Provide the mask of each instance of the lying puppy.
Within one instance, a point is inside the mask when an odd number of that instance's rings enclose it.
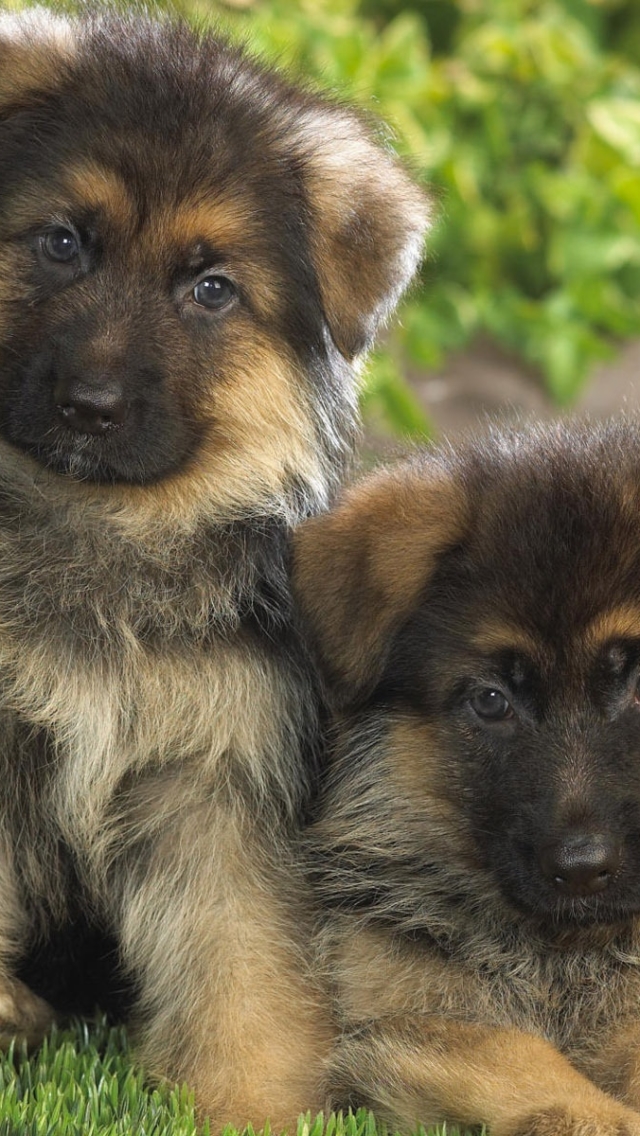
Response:
[[[18,978],[64,1009],[92,1009],[115,962],[117,984],[129,986],[140,1061],[154,1074],[190,1082],[214,1122],[291,1124],[300,1110],[318,1106],[318,1064],[330,1032],[323,998],[309,983],[305,956],[307,895],[290,843],[314,777],[316,730],[314,679],[291,623],[285,547],[291,525],[328,504],[351,446],[355,398],[354,365],[414,271],[426,221],[422,196],[355,115],[321,97],[297,90],[210,35],[195,35],[183,24],[137,16],[64,19],[38,11],[0,15],[0,839],[0,1030],[39,1038],[52,1013]]]
[[[640,1131],[640,423],[620,422],[594,428],[559,425],[502,433],[460,447],[427,452],[404,467],[375,474],[353,489],[332,514],[305,522],[296,536],[295,587],[337,704],[335,747],[326,795],[310,839],[313,875],[324,910],[320,959],[334,980],[345,1032],[328,1078],[332,1106],[367,1105],[390,1124],[409,1130],[419,1123],[485,1124],[495,1136],[610,1136]]]

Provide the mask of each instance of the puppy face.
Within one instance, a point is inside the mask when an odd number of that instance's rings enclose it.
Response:
[[[419,910],[422,889],[433,892],[434,869],[485,897],[496,892],[510,907],[548,924],[614,923],[640,910],[640,429],[629,423],[595,429],[559,427],[495,436],[454,453],[432,452],[403,470],[378,475],[351,492],[334,514],[307,523],[298,536],[296,578],[301,604],[321,660],[345,715],[325,814],[358,842],[364,829],[378,832],[377,849],[388,850],[387,876],[395,881],[386,900],[383,876],[375,900],[370,876],[357,903]]]
[[[323,100],[297,91],[212,37],[197,37],[183,25],[114,17],[66,21],[37,10],[22,17],[0,16],[0,436],[55,474],[96,483],[151,484],[185,479],[190,490],[230,513],[287,491],[322,500],[339,467],[353,427],[353,360],[366,346],[414,270],[427,215],[421,197],[353,115]]]

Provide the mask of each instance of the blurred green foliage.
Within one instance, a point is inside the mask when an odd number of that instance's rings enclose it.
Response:
[[[178,0],[187,14],[220,21],[267,56],[359,102],[392,125],[398,148],[433,192],[437,220],[428,243],[422,288],[413,292],[383,352],[373,357],[367,397],[384,404],[389,420],[402,429],[417,429],[424,423],[400,377],[405,360],[419,368],[439,368],[447,354],[483,331],[539,368],[554,399],[563,404],[576,396],[595,361],[611,354],[616,340],[640,333],[640,10],[634,0],[458,0],[258,0],[240,7],[209,0]]]

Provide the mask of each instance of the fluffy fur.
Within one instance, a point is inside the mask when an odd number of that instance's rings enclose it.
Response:
[[[313,675],[291,621],[286,565],[289,527],[329,503],[352,445],[356,364],[415,269],[427,216],[421,194],[357,116],[331,101],[293,87],[213,36],[145,16],[64,18],[38,11],[0,15],[0,902],[0,1027],[36,1040],[51,1019],[49,1005],[83,1012],[106,998],[105,980],[135,1031],[140,1061],[156,1075],[190,1082],[212,1122],[292,1124],[299,1111],[319,1105],[318,1068],[331,1034],[324,1001],[309,978],[306,953],[308,896],[292,847],[315,774],[316,700]]]
[[[301,607],[336,702],[335,739],[326,794],[309,838],[310,869],[324,910],[319,947],[321,966],[333,982],[344,1034],[331,1063],[328,1086],[332,1106],[367,1105],[392,1125],[408,1131],[418,1123],[486,1124],[495,1136],[601,1136],[640,1131],[640,424],[624,421],[598,427],[558,425],[492,434],[454,449],[435,449],[396,469],[376,474],[348,493],[333,513],[303,523],[296,537],[295,580]]]

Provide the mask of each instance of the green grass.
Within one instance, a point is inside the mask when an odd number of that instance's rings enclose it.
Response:
[[[81,1023],[65,1031],[55,1030],[35,1053],[27,1054],[26,1048],[16,1045],[0,1058],[0,1136],[214,1136],[207,1121],[200,1125],[196,1122],[193,1097],[186,1086],[153,1088],[145,1083],[142,1071],[135,1066],[124,1030],[108,1028],[103,1021],[91,1026]],[[325,1124],[322,1116],[300,1118],[297,1136],[386,1136],[371,1114],[361,1109],[356,1115],[331,1115]],[[222,1136],[237,1136],[235,1129],[228,1127]],[[249,1127],[246,1136],[255,1136]]]
[[[141,1072],[133,1063],[124,1031],[120,1029],[109,1029],[103,1022],[91,1027],[79,1023],[76,1027],[65,1031],[54,1031],[35,1053],[28,1055],[24,1047],[17,1045],[0,1057],[0,1136],[130,1136],[197,1136],[206,1136],[209,1127],[196,1125],[192,1098],[186,1087],[153,1089],[146,1086]]]

